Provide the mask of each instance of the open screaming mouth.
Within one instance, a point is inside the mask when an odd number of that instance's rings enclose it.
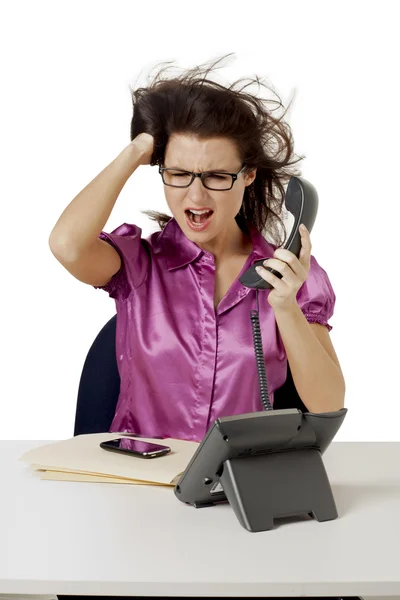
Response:
[[[185,212],[188,216],[191,222],[195,224],[202,224],[204,223],[212,216],[213,212],[212,210],[205,213],[199,214],[195,214],[190,211],[191,210],[186,210]]]

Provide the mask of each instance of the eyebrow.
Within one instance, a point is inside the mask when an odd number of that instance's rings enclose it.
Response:
[[[232,171],[228,169],[214,168],[210,169],[208,169],[201,172],[224,172],[231,173]],[[166,167],[169,168],[179,170],[187,171],[188,172],[192,172],[188,169],[185,169],[181,167],[171,166],[173,167]]]

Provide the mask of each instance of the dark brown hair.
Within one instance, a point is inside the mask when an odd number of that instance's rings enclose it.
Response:
[[[233,141],[248,172],[257,167],[256,180],[245,188],[242,205],[235,219],[242,232],[248,233],[246,222],[257,229],[265,236],[267,232],[276,246],[281,246],[286,238],[285,226],[281,216],[286,209],[284,205],[285,186],[293,175],[301,175],[299,171],[289,168],[305,157],[294,158],[293,139],[290,127],[283,119],[286,110],[281,117],[274,116],[266,105],[267,101],[283,106],[275,91],[279,101],[262,99],[241,90],[235,89],[236,84],[246,80],[240,80],[227,87],[205,77],[223,57],[209,66],[198,66],[177,77],[161,79],[161,76],[168,67],[162,67],[148,86],[131,90],[133,109],[130,137],[132,141],[139,133],[146,132],[154,137],[155,148],[150,165],[163,165],[166,146],[170,135],[174,133],[183,133],[194,135],[203,140],[215,137],[225,137]],[[170,215],[153,211],[141,211],[159,224],[161,230],[170,219]],[[261,81],[257,75],[247,85]],[[283,233],[279,232],[279,225]]]

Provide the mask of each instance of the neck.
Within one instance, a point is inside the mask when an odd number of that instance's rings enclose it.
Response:
[[[243,232],[237,224],[235,219],[231,226],[218,233],[218,236],[202,244],[196,244],[201,248],[209,252],[214,256],[215,262],[221,262],[239,255],[250,254],[253,247],[251,238]]]

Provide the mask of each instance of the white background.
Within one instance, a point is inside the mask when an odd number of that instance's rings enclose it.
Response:
[[[214,75],[228,84],[242,77],[266,77],[286,106],[295,93],[292,106],[286,117],[293,131],[296,153],[304,155],[301,174],[317,188],[320,203],[318,217],[311,235],[312,253],[328,274],[337,297],[331,337],[345,376],[348,414],[335,440],[400,440],[398,377],[399,373],[398,262],[399,187],[397,179],[400,140],[398,67],[399,41],[396,2],[241,2],[132,2],[46,1],[3,3],[0,30],[1,81],[0,141],[1,177],[2,337],[0,439],[59,439],[72,437],[79,380],[86,355],[99,330],[115,313],[115,302],[104,292],[83,284],[67,272],[53,256],[48,245],[49,234],[65,207],[128,144],[132,112],[129,86],[143,85],[152,66],[170,59],[181,70],[235,52]],[[139,224],[145,238],[158,227],[139,211],[149,209],[168,211],[157,168],[141,166],[124,187],[104,230],[110,232],[123,222]]]

